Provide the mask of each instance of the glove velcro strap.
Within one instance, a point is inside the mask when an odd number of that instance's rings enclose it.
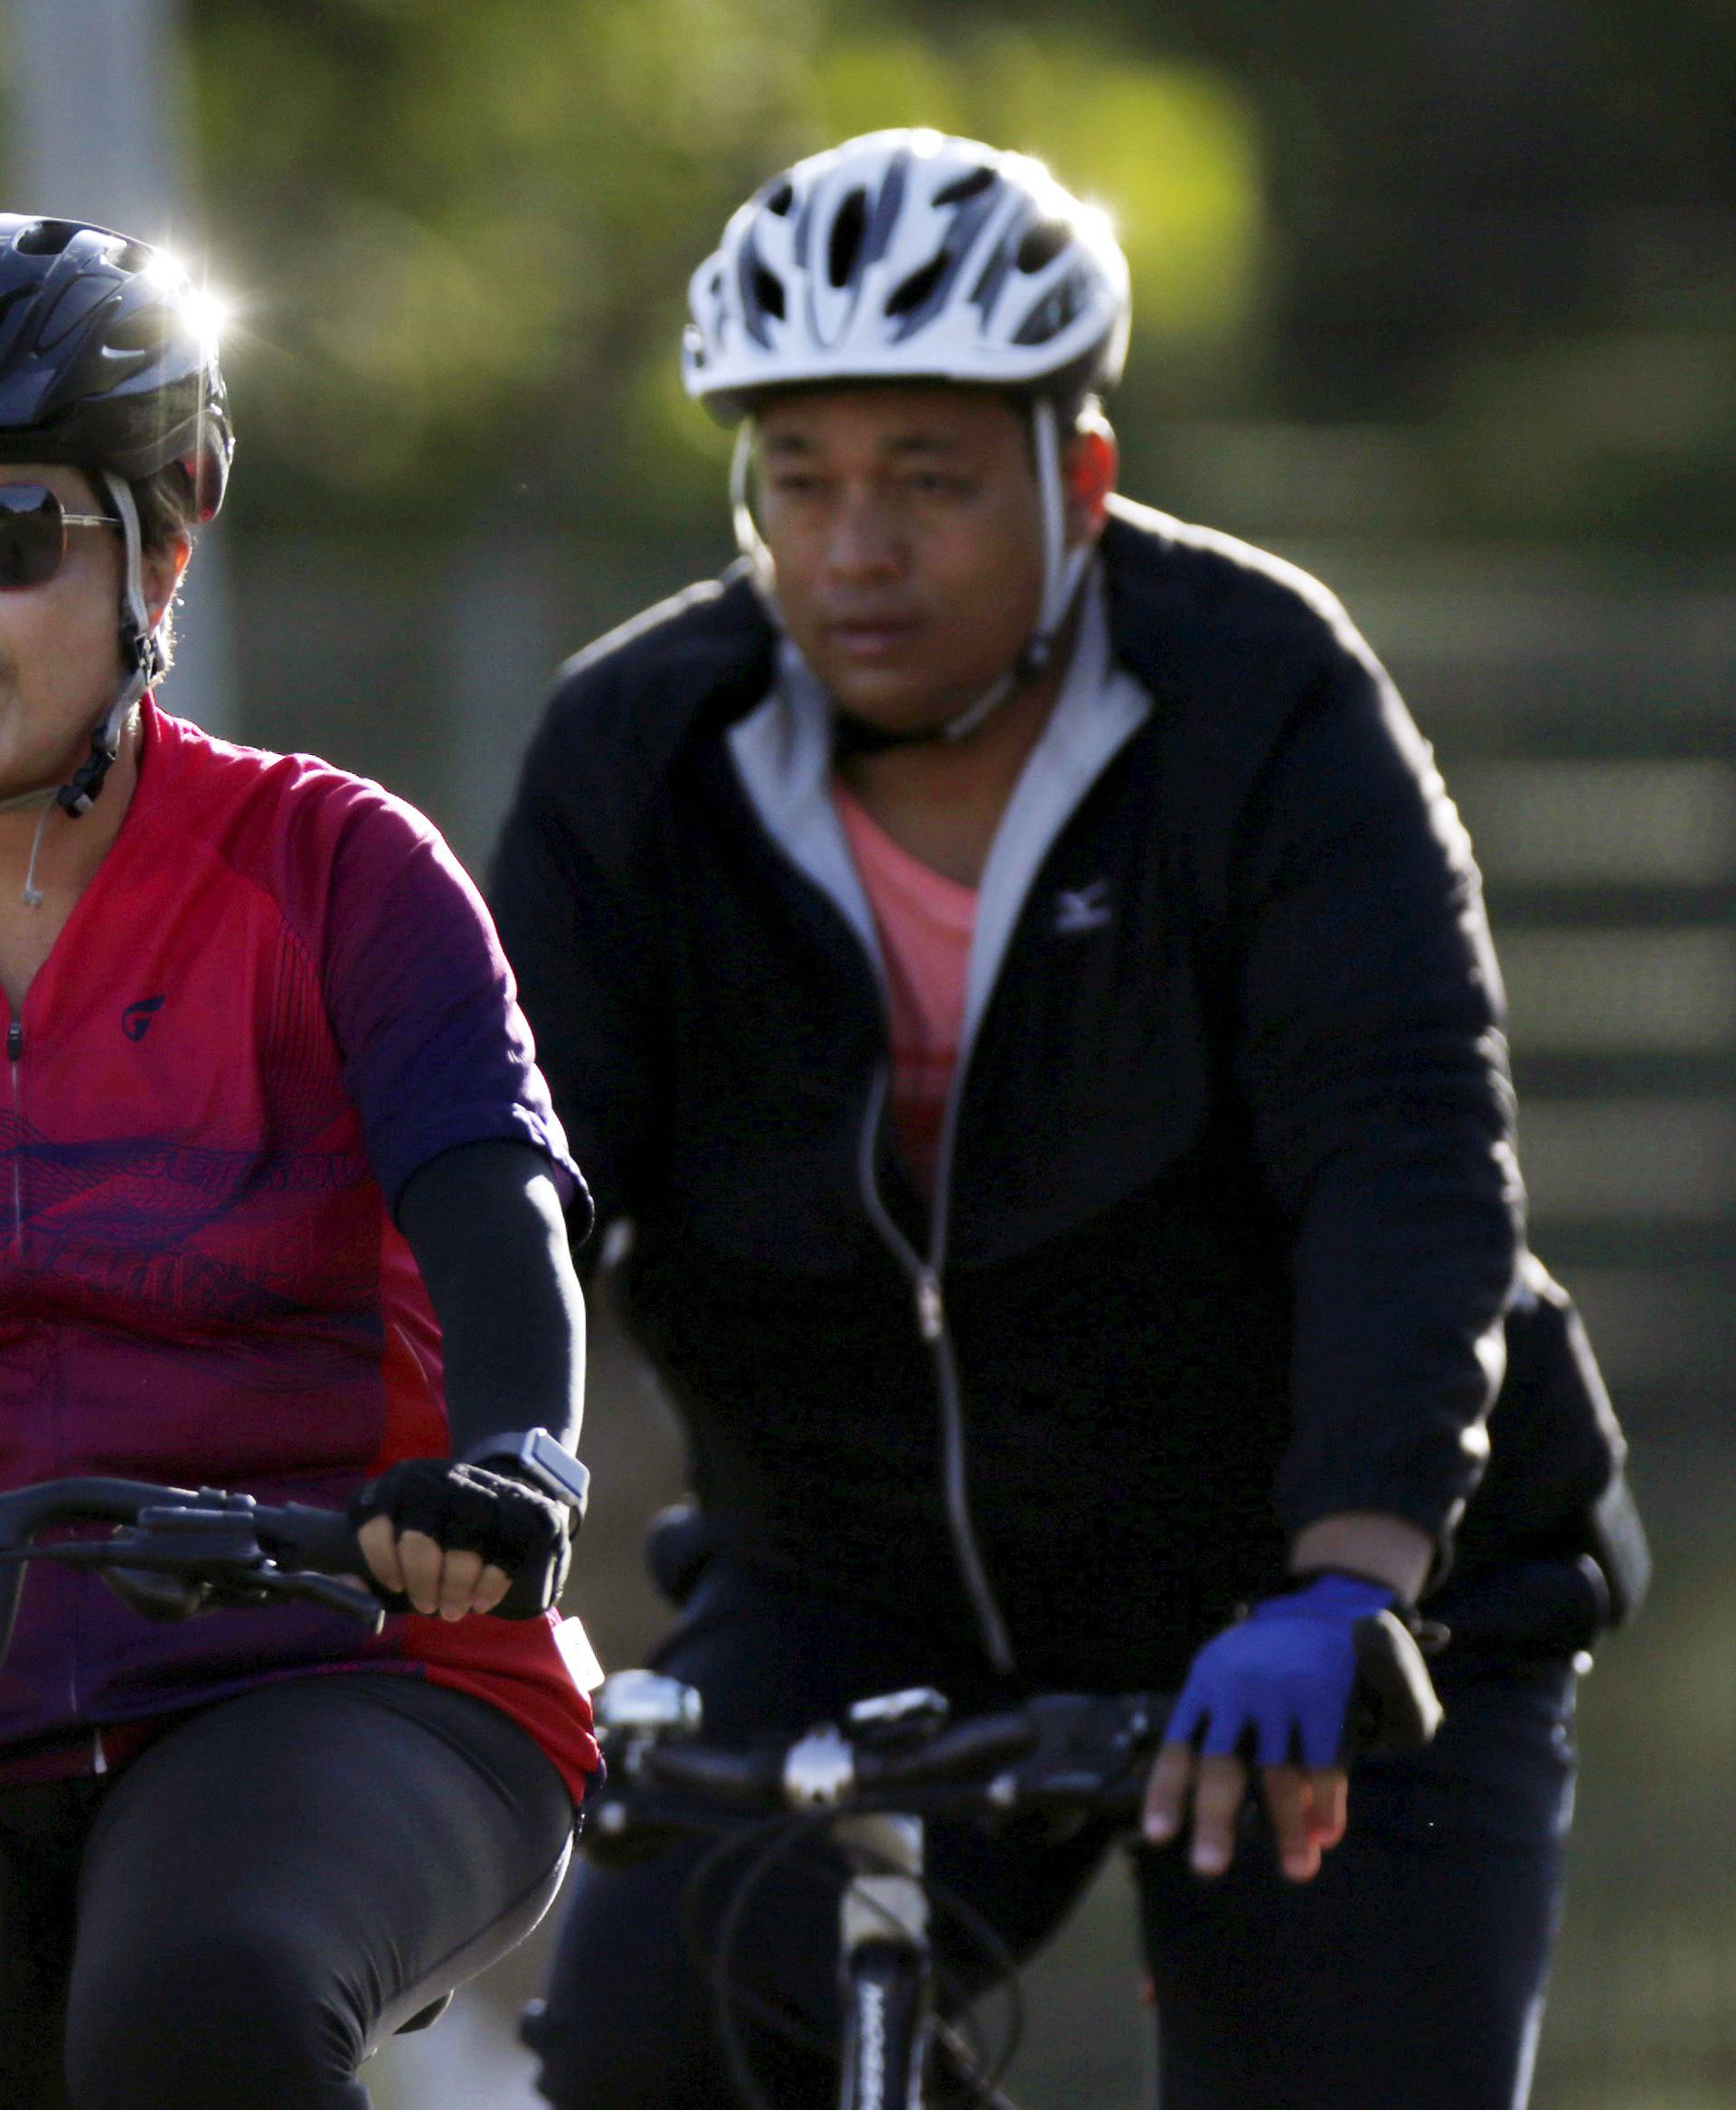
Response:
[[[510,1618],[533,1617],[554,1604],[564,1580],[570,1551],[567,1508],[513,1474],[444,1459],[412,1459],[394,1465],[352,1497],[348,1515],[358,1529],[378,1514],[388,1517],[397,1532],[419,1531],[447,1551],[468,1551],[506,1571],[512,1585],[494,1615]],[[406,1607],[402,1598],[383,1591],[380,1594],[395,1610]]]
[[[1432,1741],[1444,1716],[1416,1635],[1395,1612],[1387,1611],[1359,1620],[1351,1631],[1358,1672],[1347,1714],[1342,1756],[1346,1764],[1363,1757],[1395,1756],[1421,1749]]]

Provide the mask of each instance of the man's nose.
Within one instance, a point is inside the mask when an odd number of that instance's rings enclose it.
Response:
[[[828,525],[825,551],[826,563],[835,575],[844,578],[877,577],[898,571],[904,560],[903,539],[891,510],[874,493],[845,490]]]

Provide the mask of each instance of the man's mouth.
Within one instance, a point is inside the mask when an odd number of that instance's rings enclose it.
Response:
[[[915,636],[921,626],[917,618],[877,616],[839,618],[826,625],[826,640],[845,657],[854,661],[871,662],[890,657],[907,645]]]

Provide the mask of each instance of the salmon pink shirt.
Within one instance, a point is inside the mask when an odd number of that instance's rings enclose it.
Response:
[[[977,902],[976,891],[931,869],[900,846],[840,779],[834,779],[833,798],[876,924],[886,969],[892,1045],[890,1106],[894,1135],[908,1169],[924,1197],[932,1198],[948,1095],[957,1062],[964,1016],[968,962]]]

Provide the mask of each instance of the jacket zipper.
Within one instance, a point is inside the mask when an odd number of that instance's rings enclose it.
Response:
[[[889,1088],[889,1068],[882,1063],[875,1073],[861,1138],[859,1176],[864,1201],[874,1225],[911,1280],[919,1334],[933,1358],[941,1414],[943,1494],[954,1553],[989,1662],[1004,1676],[1016,1667],[1005,1624],[986,1571],[970,1512],[961,1383],[941,1286],[948,1234],[951,1162],[963,1066],[952,1079],[937,1165],[929,1253],[926,1261],[903,1235],[882,1202],[875,1175],[879,1135]]]
[[[875,1176],[878,1140],[889,1088],[889,1064],[882,1062],[875,1073],[858,1153],[858,1182],[870,1220],[911,1283],[919,1335],[933,1356],[942,1421],[946,1510],[955,1553],[989,1662],[1005,1674],[1014,1667],[1008,1634],[982,1559],[969,1511],[961,1381],[942,1289],[948,1242],[953,1156],[964,1079],[975,1033],[968,1031],[951,1079],[937,1162],[928,1257],[925,1260],[901,1231],[883,1204]],[[840,893],[838,876],[853,863],[835,819],[823,855],[811,839],[811,820],[796,816],[788,798],[774,794],[789,758],[773,762],[750,743],[736,753],[737,774],[766,834],[827,903],[865,957],[885,1007],[886,978],[868,910],[866,928]],[[1026,899],[1046,852],[1089,789],[1149,715],[1150,699],[1134,703],[1121,694],[1109,718],[1084,728],[1060,780],[1061,805],[1043,815],[1035,851],[1014,862],[1024,873],[1018,890],[1018,906]],[[1102,679],[1110,679],[1111,655],[1106,625],[1101,636]],[[829,768],[829,734],[826,748],[799,767]],[[751,717],[729,735],[731,743],[755,721]],[[800,730],[800,711],[793,708],[792,729]],[[1007,926],[996,960],[1004,961]],[[1101,601],[1087,600],[1088,617]]]

